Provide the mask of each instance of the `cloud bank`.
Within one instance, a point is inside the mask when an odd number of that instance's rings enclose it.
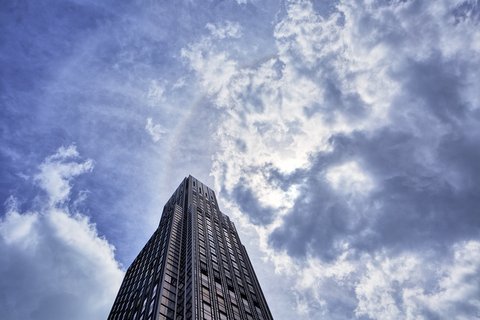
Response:
[[[478,3],[474,1],[339,1],[328,10],[321,11],[310,1],[288,1],[274,29],[277,55],[248,67],[212,35],[208,35],[183,50],[183,56],[197,75],[199,83],[223,114],[217,133],[218,148],[212,173],[229,206],[238,210],[238,218],[256,228],[264,250],[277,265],[277,271],[297,278],[298,308],[307,318],[350,319],[355,317],[369,319],[466,319],[478,314],[480,305],[478,290],[469,280],[479,277],[480,262],[473,258],[479,255],[480,208],[480,154],[477,147],[480,142],[479,58]]]
[[[82,161],[75,146],[66,147],[62,147],[54,154],[46,158],[40,166],[34,181],[45,192],[37,197],[35,209],[20,210],[21,205],[12,195],[6,203],[6,213],[0,221],[0,272],[2,276],[0,280],[0,308],[2,312],[2,319],[60,319],[106,319],[123,276],[123,272],[114,257],[114,247],[98,234],[96,228],[85,215],[75,210],[75,201],[70,194],[73,178],[92,170],[93,164],[91,160]]]

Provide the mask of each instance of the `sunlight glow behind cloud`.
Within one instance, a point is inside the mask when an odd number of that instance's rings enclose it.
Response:
[[[373,182],[369,176],[361,170],[357,163],[352,161],[331,168],[327,171],[326,176],[327,180],[331,183],[332,187],[340,193],[352,193],[356,194],[367,193],[374,187]]]

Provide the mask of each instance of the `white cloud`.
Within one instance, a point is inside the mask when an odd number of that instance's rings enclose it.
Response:
[[[297,288],[300,309],[312,319],[321,316],[333,319],[344,319],[363,315],[375,318],[428,318],[428,312],[441,316],[442,310],[452,318],[475,314],[474,307],[478,302],[472,293],[457,296],[445,282],[456,280],[459,290],[470,290],[468,283],[453,276],[468,265],[471,275],[477,274],[478,264],[457,258],[449,262],[440,256],[431,255],[431,261],[417,254],[374,253],[372,257],[355,253],[351,245],[356,235],[332,242],[339,253],[332,262],[327,263],[307,254],[319,249],[309,247],[303,264],[272,247],[268,241],[272,231],[283,223],[283,218],[295,204],[306,181],[301,176],[283,185],[271,181],[270,170],[286,177],[297,172],[311,173],[315,153],[328,155],[334,148],[330,139],[336,135],[361,134],[368,137],[382,128],[407,132],[418,139],[414,153],[431,173],[437,170],[444,172],[441,177],[458,186],[459,177],[436,165],[435,153],[443,136],[460,123],[444,123],[440,116],[441,106],[426,95],[438,96],[444,88],[440,79],[432,77],[424,89],[411,82],[427,72],[418,66],[449,72],[466,81],[459,92],[458,100],[469,106],[478,105],[478,83],[475,72],[480,64],[478,41],[480,34],[471,21],[453,22],[453,11],[462,1],[415,2],[411,1],[368,1],[362,2],[345,0],[339,2],[331,15],[318,15],[311,1],[287,1],[285,15],[279,19],[274,31],[278,55],[252,65],[239,62],[218,43],[223,37],[211,35],[192,44],[181,52],[198,77],[201,87],[224,113],[217,130],[218,151],[215,155],[212,171],[217,188],[230,194],[238,184],[250,188],[261,205],[275,209],[273,223],[263,226],[251,226],[246,213],[238,213],[238,221],[258,231],[263,250],[277,266],[277,272],[299,278]],[[317,174],[327,179],[340,199],[346,193],[365,194],[376,190],[376,182],[370,171],[380,164],[366,164],[343,158],[328,160]],[[476,255],[475,244],[452,243],[456,255],[467,250]],[[369,218],[367,213],[379,204],[375,202],[358,209],[360,220]],[[227,195],[221,202],[235,215],[239,207]],[[469,301],[470,311],[459,310],[463,298]],[[427,291],[432,283],[446,290]],[[326,228],[306,222],[305,229]],[[360,233],[374,233],[379,230],[364,229]],[[386,145],[385,154],[396,145]],[[397,167],[402,159],[397,163],[388,163],[389,167]],[[312,213],[306,217],[318,217],[321,213]],[[402,168],[393,173],[406,174]],[[442,292],[449,292],[448,298],[442,297]],[[363,146],[349,146],[353,151]],[[294,236],[304,230],[293,230]]]
[[[152,118],[147,118],[145,128],[148,133],[151,137],[154,142],[158,142],[166,133],[165,129],[159,124],[154,124]]]
[[[437,259],[430,260],[431,255],[422,256],[415,254],[401,256],[392,258],[381,256],[374,260],[367,263],[367,270],[361,277],[359,282],[355,289],[356,295],[359,301],[356,311],[356,315],[366,315],[375,319],[429,319],[433,318],[448,319],[470,319],[480,311],[480,288],[477,281],[471,281],[480,277],[480,242],[476,241],[456,243],[453,247],[453,259]]]
[[[298,310],[307,319],[316,319],[320,317],[327,317],[331,319],[350,319],[365,316],[371,319],[470,319],[480,311],[480,289],[476,280],[480,275],[480,242],[476,241],[457,242],[452,248],[452,255],[441,258],[432,252],[392,254],[382,252],[372,255],[365,254],[359,257],[349,250],[331,262],[324,262],[316,258],[311,257],[301,266],[293,259],[287,255],[267,249],[276,266],[276,272],[297,279],[295,288]]]
[[[197,72],[200,76],[202,86],[208,95],[221,95],[225,90],[225,85],[229,83],[230,80],[235,73],[236,68],[236,64],[233,60],[229,59],[228,55],[222,52],[216,52],[211,50],[212,42],[212,38],[206,37],[187,48],[182,49],[181,56],[189,62],[191,68]]]
[[[69,196],[71,187],[70,184],[71,179],[81,174],[92,170],[93,166],[93,162],[89,160],[79,163],[72,160],[78,159],[79,155],[75,146],[70,146],[66,148],[62,146],[54,155],[47,157],[43,163],[39,166],[40,172],[35,176],[35,180],[39,183],[40,187],[46,191],[49,196],[50,201],[50,205],[62,204]]]
[[[72,178],[91,169],[93,164],[89,159],[78,164],[79,155],[75,146],[60,148],[56,154],[47,158],[40,166],[40,172],[36,177],[39,184],[48,194],[50,201],[39,211],[20,212],[15,199],[12,196],[7,204],[7,212],[0,222],[0,299],[0,308],[2,312],[2,319],[8,320],[21,319],[53,320],[74,319],[104,319],[108,314],[123,276],[123,273],[114,257],[114,248],[103,238],[99,236],[94,225],[83,214],[71,212],[63,203],[69,200]]]

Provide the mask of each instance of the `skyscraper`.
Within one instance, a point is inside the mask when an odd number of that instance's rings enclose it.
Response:
[[[184,179],[164,207],[161,219],[157,229],[128,269],[107,320],[191,320],[231,320],[269,320],[273,319],[244,246],[242,245],[234,225],[227,216],[220,212],[214,191],[190,175]]]

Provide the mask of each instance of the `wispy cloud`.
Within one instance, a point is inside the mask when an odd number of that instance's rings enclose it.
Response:
[[[159,124],[154,124],[152,118],[147,118],[145,128],[147,132],[151,137],[154,142],[158,142],[166,133],[165,129]]]
[[[218,39],[233,38],[240,38],[242,34],[241,27],[239,23],[235,23],[230,21],[226,21],[218,24],[206,23],[206,27],[210,32],[213,37]]]

